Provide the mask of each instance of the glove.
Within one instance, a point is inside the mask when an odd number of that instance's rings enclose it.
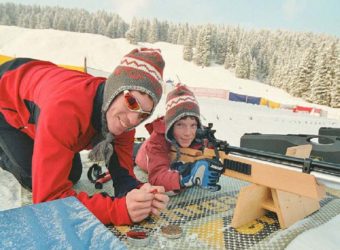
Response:
[[[217,183],[222,172],[223,168],[220,164],[212,165],[213,162],[208,159],[206,160],[200,160],[194,163],[190,164],[183,164],[179,169],[181,170],[180,173],[181,176],[180,183],[182,187],[189,187],[194,185],[198,185],[203,188],[212,191],[218,191],[221,187]]]

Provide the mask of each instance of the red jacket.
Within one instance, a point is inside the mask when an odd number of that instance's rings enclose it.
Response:
[[[164,117],[162,117],[157,119],[151,123],[145,126],[149,126],[148,131],[152,131],[151,135],[142,145],[137,154],[136,159],[136,163],[139,167],[148,172],[148,180],[150,184],[164,186],[166,192],[169,191],[174,191],[180,190],[180,176],[178,172],[170,169],[171,160],[169,155],[171,146],[169,142],[165,138],[165,128]]]
[[[68,178],[74,154],[86,148],[91,148],[91,140],[97,132],[91,122],[91,117],[94,111],[94,101],[99,85],[105,82],[105,78],[91,76],[85,73],[63,69],[49,62],[37,61],[28,61],[17,68],[5,72],[0,79],[0,110],[9,124],[30,136],[34,141],[34,147],[32,165],[33,202],[37,203],[72,196],[77,197],[102,223],[119,225],[132,223],[127,210],[125,197],[121,198],[115,198],[100,194],[95,194],[91,197],[85,192],[77,192],[72,189],[72,182]],[[115,151],[117,152],[120,163],[134,178],[132,154],[135,131],[130,131],[116,138],[115,143]]]

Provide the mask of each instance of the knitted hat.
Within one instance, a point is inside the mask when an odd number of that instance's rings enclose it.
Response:
[[[197,101],[192,91],[191,91],[184,85],[177,84],[174,90],[168,93],[166,100],[166,105],[165,124],[166,128],[165,135],[166,139],[170,142],[172,142],[173,135],[169,133],[171,128],[175,122],[186,116],[192,116],[196,117],[199,123],[197,127],[201,127],[200,112],[199,106]]]
[[[96,138],[93,140],[96,145],[89,154],[89,158],[94,161],[106,160],[107,165],[113,153],[113,148],[114,136],[108,131],[106,117],[106,113],[115,97],[125,90],[136,90],[148,94],[152,99],[154,104],[151,113],[154,111],[156,106],[161,98],[162,93],[163,71],[165,64],[159,49],[139,48],[141,49],[135,49],[123,57],[120,63],[106,81],[103,94],[102,117],[102,135],[101,142],[97,143],[98,139]]]
[[[162,95],[163,71],[165,63],[160,53],[160,50],[156,49],[140,48],[142,49],[135,49],[123,57],[120,63],[106,81],[104,92],[102,111],[106,112],[114,98],[124,90],[137,90],[148,94],[152,99],[154,103],[154,108],[158,103]]]

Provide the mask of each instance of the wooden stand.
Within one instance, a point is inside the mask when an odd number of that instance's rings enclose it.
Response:
[[[264,183],[260,185],[254,184],[241,188],[231,224],[232,227],[236,228],[262,216],[266,213],[266,210],[276,213],[278,218],[279,222],[281,228],[286,228],[310,214],[316,211],[320,208],[319,201],[324,195],[325,191],[323,186],[319,186],[316,181],[314,176],[308,175],[300,172],[302,178],[305,175],[308,179],[312,178],[312,182],[309,186],[311,189],[318,190],[317,196],[311,197],[307,197],[305,192],[301,190],[301,186],[296,178],[294,178],[294,174],[285,171],[276,176],[267,175],[266,178],[272,178],[277,179],[291,177],[291,181],[283,185],[280,189],[285,189],[285,185],[292,185],[296,192],[289,192],[268,186]],[[311,145],[303,145],[287,149],[287,155],[308,157],[311,151]]]
[[[220,160],[226,159],[247,164],[251,166],[251,175],[227,169],[224,173],[225,175],[252,183],[251,185],[241,188],[238,198],[232,221],[231,226],[237,228],[247,223],[264,215],[267,210],[276,213],[280,224],[280,228],[286,228],[299,220],[316,211],[320,208],[319,202],[325,194],[325,187],[317,183],[316,178],[312,175],[277,166],[269,163],[235,155],[220,152]],[[192,162],[199,159],[212,158],[215,154],[213,150],[205,148],[204,152],[190,149],[181,149],[181,153],[180,160],[184,162]],[[298,157],[308,157],[311,151],[311,145],[304,145],[287,149],[287,155]],[[173,151],[171,156],[174,160],[175,155],[175,151]]]
[[[248,186],[241,188],[231,224],[232,227],[237,228],[249,222],[262,216],[266,213],[266,210],[271,211],[277,214],[279,222],[281,228],[286,228],[310,214],[320,209],[319,200],[314,199],[266,187],[262,185],[253,184]]]

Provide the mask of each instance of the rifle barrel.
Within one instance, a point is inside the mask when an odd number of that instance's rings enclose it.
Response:
[[[333,175],[340,176],[340,164],[331,163],[323,161],[315,160],[308,158],[306,159],[283,155],[271,152],[267,152],[259,150],[252,149],[246,148],[236,147],[228,145],[225,149],[225,153],[235,153],[244,156],[258,159],[271,162],[276,162],[288,164],[289,166],[302,168],[304,172],[310,173],[312,171]]]

